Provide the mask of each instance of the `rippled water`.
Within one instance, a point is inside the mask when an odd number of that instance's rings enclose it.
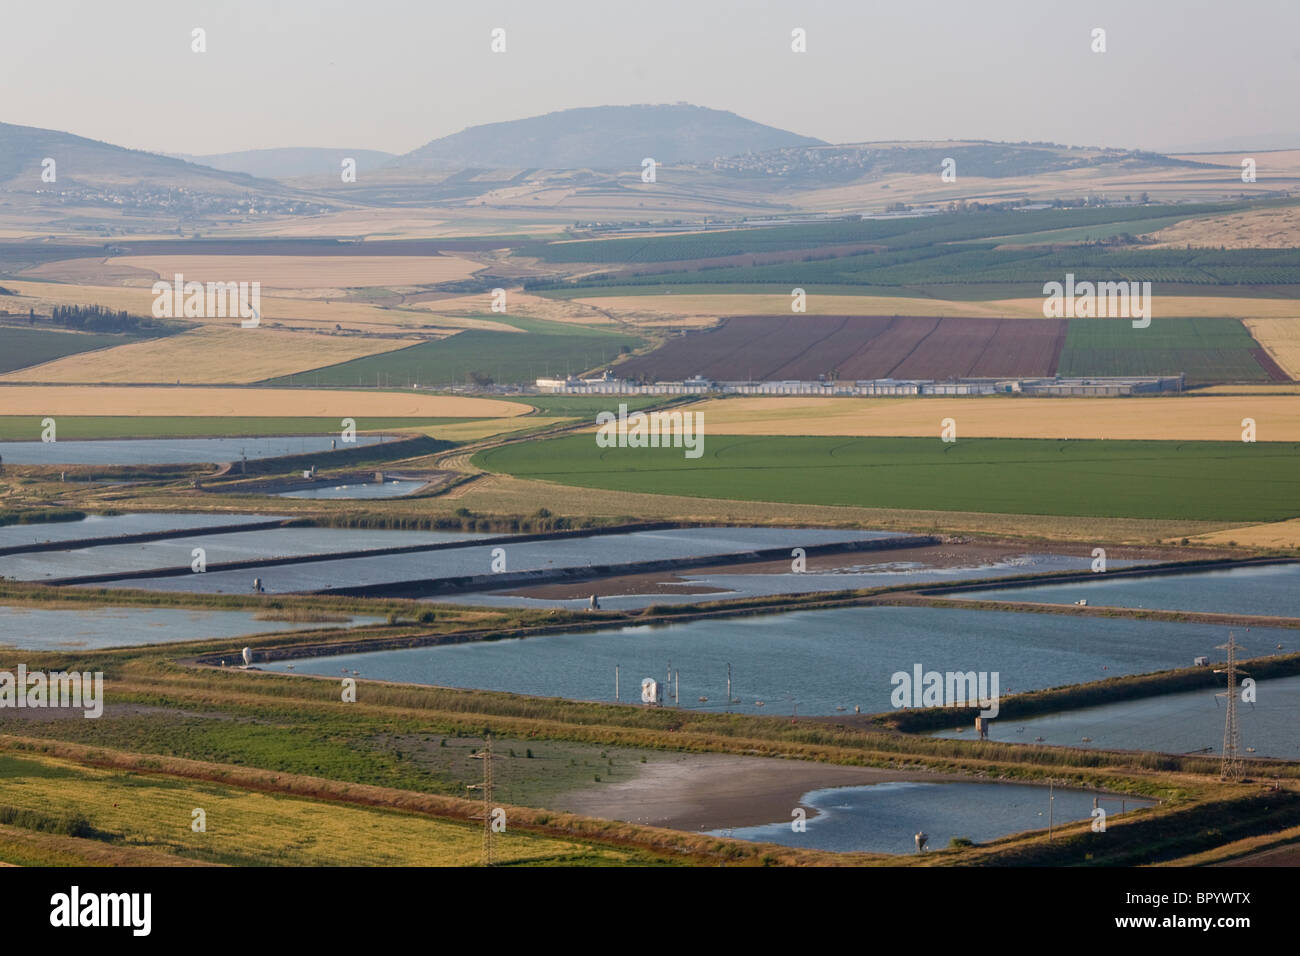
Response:
[[[994,721],[989,738],[1003,742],[1128,750],[1151,750],[1170,753],[1221,753],[1226,713],[1225,703],[1212,688],[1085,708],[1054,715],[1016,720]],[[1300,709],[1300,676],[1261,681],[1257,686],[1255,703],[1239,703],[1238,712],[1242,756],[1300,760],[1300,737],[1295,728]],[[1250,636],[1239,631],[1236,635],[1247,645],[1247,653],[1259,653],[1261,648],[1251,646]],[[935,736],[952,737],[971,736],[947,731]],[[1254,754],[1244,750],[1253,746]]]
[[[119,439],[61,441],[47,443],[39,441],[15,442],[0,442],[0,455],[5,463],[41,465],[119,465],[211,463],[237,461],[243,456],[255,459],[329,451],[337,436],[283,436],[277,437],[219,438]],[[367,446],[385,440],[385,435],[356,435],[356,445]]]
[[[973,592],[972,598],[1070,604],[1084,598],[1092,605],[1294,617],[1300,616],[1300,564],[1280,564],[1155,576],[1111,578],[1099,575],[1094,579],[1067,584],[1048,584]]]
[[[679,574],[688,585],[716,588],[715,593],[701,594],[674,593],[606,594],[602,582],[592,582],[591,590],[598,594],[602,609],[637,609],[656,604],[678,604],[702,601],[787,594],[798,594],[916,584],[922,586],[950,581],[1069,570],[1088,570],[1092,558],[1067,555],[1028,553],[992,563],[955,567],[934,567],[918,562],[892,562],[885,560],[870,565],[864,555],[844,554],[845,568],[831,572],[784,573],[780,574],[739,573]],[[456,597],[458,602],[507,607],[552,607],[579,610],[588,607],[589,599],[541,599],[500,592],[480,592]],[[1111,562],[1112,566],[1118,567],[1132,562]],[[887,559],[888,551],[879,556]]]
[[[808,546],[822,543],[852,541],[891,536],[883,532],[811,529],[737,528],[689,528],[553,539],[488,546],[471,546],[429,553],[343,559],[267,568],[261,573],[267,593],[281,593],[493,573],[494,549],[503,547],[506,571],[533,570],[729,554],[761,548]],[[246,571],[214,572],[182,578],[162,578],[123,582],[120,586],[199,592],[242,592],[248,590],[250,577]]]
[[[154,512],[104,516],[92,514],[81,520],[28,524],[0,525],[0,547],[9,547],[37,543],[155,532],[188,528],[201,529],[207,527],[277,519],[284,516],[222,513],[170,513]]]
[[[310,628],[333,628],[378,623],[382,618],[358,615],[343,623],[298,623],[258,619],[253,611],[134,607],[95,607],[70,610],[0,605],[0,649],[7,646],[31,650],[94,649],[228,637]]]
[[[726,710],[727,664],[732,664],[734,710],[755,713],[829,715],[861,708],[864,714],[891,710],[892,675],[920,664],[927,671],[998,671],[1001,694],[1183,666],[1227,640],[1227,629],[1211,625],[917,607],[853,607],[772,615],[732,617],[655,626],[629,626],[527,638],[376,652],[295,661],[298,672],[333,674],[345,667],[368,678],[589,700],[614,700],[614,666],[619,665],[621,700],[638,700],[641,678],[666,679],[669,665],[679,673],[679,702],[684,709]],[[1297,640],[1296,631],[1254,632],[1261,645]]]
[[[108,545],[64,551],[46,551],[0,556],[0,575],[20,580],[40,580],[123,571],[137,571],[191,566],[193,548],[203,547],[208,564],[277,557],[293,557],[338,551],[372,549],[476,540],[484,535],[469,533],[364,529],[291,527],[231,533],[209,534],[197,529],[195,534],[153,541]],[[254,574],[271,575],[277,568],[224,573],[246,585]],[[300,567],[309,574],[313,564]],[[126,581],[121,586],[135,586],[136,582]]]

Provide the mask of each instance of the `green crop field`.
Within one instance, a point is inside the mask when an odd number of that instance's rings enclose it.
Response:
[[[1134,328],[1129,321],[1106,319],[1071,319],[1057,372],[1063,376],[1090,376],[1153,375],[1186,373],[1189,384],[1217,381],[1269,381],[1269,375],[1252,353],[1261,348],[1240,320],[1219,318],[1155,318],[1147,328]]]
[[[7,372],[51,361],[69,355],[127,344],[141,340],[141,335],[69,332],[9,327],[0,327],[0,373]]]
[[[263,384],[345,386],[385,384],[399,386],[433,386],[467,384],[475,374],[499,383],[531,383],[540,377],[557,377],[581,373],[613,361],[623,349],[632,350],[644,344],[642,339],[622,333],[544,321],[490,316],[491,320],[505,322],[523,330],[524,334],[478,330],[464,331],[453,336],[302,373],[272,379]]]
[[[552,262],[621,263],[666,262],[784,250],[812,249],[821,246],[867,241],[897,249],[910,249],[988,237],[1010,236],[1081,227],[1115,226],[1122,231],[1131,231],[1156,217],[1172,216],[1179,220],[1205,214],[1220,214],[1269,204],[1228,204],[1186,204],[1175,208],[1162,205],[1034,210],[987,210],[948,215],[787,225],[669,236],[615,238],[574,242],[523,244],[517,251]]]
[[[625,276],[594,276],[572,283],[541,279],[524,283],[529,292],[579,287],[594,290],[629,285],[686,288],[696,285],[729,286],[746,290],[758,285],[813,286],[882,286],[903,287],[994,284],[1015,286],[1024,294],[1040,295],[1043,283],[1064,280],[1068,272],[1079,281],[1150,281],[1156,294],[1163,294],[1163,285],[1222,286],[1265,286],[1293,283],[1300,267],[1300,249],[1233,249],[1229,250],[1027,246],[1015,249],[998,249],[992,240],[918,246],[820,259],[811,249],[803,261],[641,274],[630,280]]]
[[[1042,285],[1073,273],[1078,281],[1150,281],[1156,294],[1205,294],[1205,289],[1258,289],[1260,294],[1277,295],[1279,286],[1293,285],[1300,270],[1300,249],[1149,248],[1129,241],[1095,244],[1156,229],[1190,218],[1288,205],[1282,202],[1253,204],[1200,204],[1030,210],[986,210],[908,218],[830,222],[682,235],[633,237],[527,245],[519,251],[547,261],[609,264],[611,271],[568,281],[551,277],[524,281],[527,291],[550,294],[642,294],[654,291],[753,292],[763,288],[807,288],[816,292],[877,290],[961,298],[988,298],[979,289],[1017,297],[1041,294]],[[744,261],[745,255],[784,253],[780,262]],[[1022,241],[1022,248],[997,248]],[[622,268],[639,266],[636,276]]]
[[[61,416],[57,418],[58,436],[61,440],[123,438],[228,437],[319,435],[337,436],[341,429],[340,418],[292,417],[219,417],[201,416],[171,417],[149,416]],[[356,431],[387,431],[476,421],[462,418],[356,418]],[[0,416],[0,441],[25,441],[40,440],[42,418],[35,416]]]
[[[1071,228],[1047,230],[1014,235],[990,237],[1001,244],[1048,244],[1098,241],[1124,235],[1136,236],[1159,230],[1190,219],[1204,218],[1212,214],[1189,216],[1178,214]]]
[[[681,448],[598,448],[592,433],[502,446],[474,456],[479,467],[523,477],[585,487],[710,498],[941,511],[1176,519],[1270,521],[1300,516],[1300,445],[1291,443],[1247,443],[977,439],[945,443],[935,438],[705,437],[703,457],[687,460]]]

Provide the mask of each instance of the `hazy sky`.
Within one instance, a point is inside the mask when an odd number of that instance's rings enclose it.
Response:
[[[165,152],[209,153],[277,146],[318,146],[405,151],[468,126],[581,106],[689,101],[834,142],[892,139],[1023,139],[1168,150],[1242,140],[1260,147],[1300,144],[1300,0],[716,0],[465,0],[213,0],[12,0],[0,16],[0,121],[59,129],[126,146]],[[795,26],[807,30],[807,53],[790,52],[790,33]],[[192,28],[207,29],[207,53],[191,52]],[[506,29],[507,53],[490,52],[492,28]],[[1107,53],[1090,51],[1094,27],[1106,29]]]

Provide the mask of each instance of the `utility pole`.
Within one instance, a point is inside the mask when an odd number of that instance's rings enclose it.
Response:
[[[1049,831],[1048,840],[1052,840],[1054,820],[1054,782],[1049,778]]]
[[[619,690],[619,665],[615,664],[615,697],[617,703],[620,699]]]
[[[727,666],[727,712],[730,712],[730,708],[732,703],[732,686],[731,665],[728,661]]]
[[[482,853],[482,865],[490,867],[493,863],[492,797],[493,782],[492,767],[491,735],[485,737],[485,749],[471,757],[483,760],[484,776],[482,784],[466,786],[470,790],[481,790],[483,797],[483,805],[484,827]]]
[[[1221,779],[1238,782],[1242,779],[1243,769],[1240,753],[1240,739],[1237,708],[1237,684],[1236,651],[1240,646],[1235,641],[1235,637],[1231,631],[1229,643],[1217,647],[1229,651],[1226,670],[1228,681],[1226,694],[1217,696],[1225,696],[1227,707],[1221,765]]]

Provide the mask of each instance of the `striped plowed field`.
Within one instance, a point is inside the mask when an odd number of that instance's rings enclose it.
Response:
[[[845,380],[887,378],[943,379],[964,377],[1047,376],[1055,374],[1066,336],[1066,320],[1025,321],[990,318],[788,315],[731,317],[716,328],[677,336],[652,353],[619,365],[621,374],[665,381],[679,380],[698,375],[715,380],[811,380],[823,377]]]

